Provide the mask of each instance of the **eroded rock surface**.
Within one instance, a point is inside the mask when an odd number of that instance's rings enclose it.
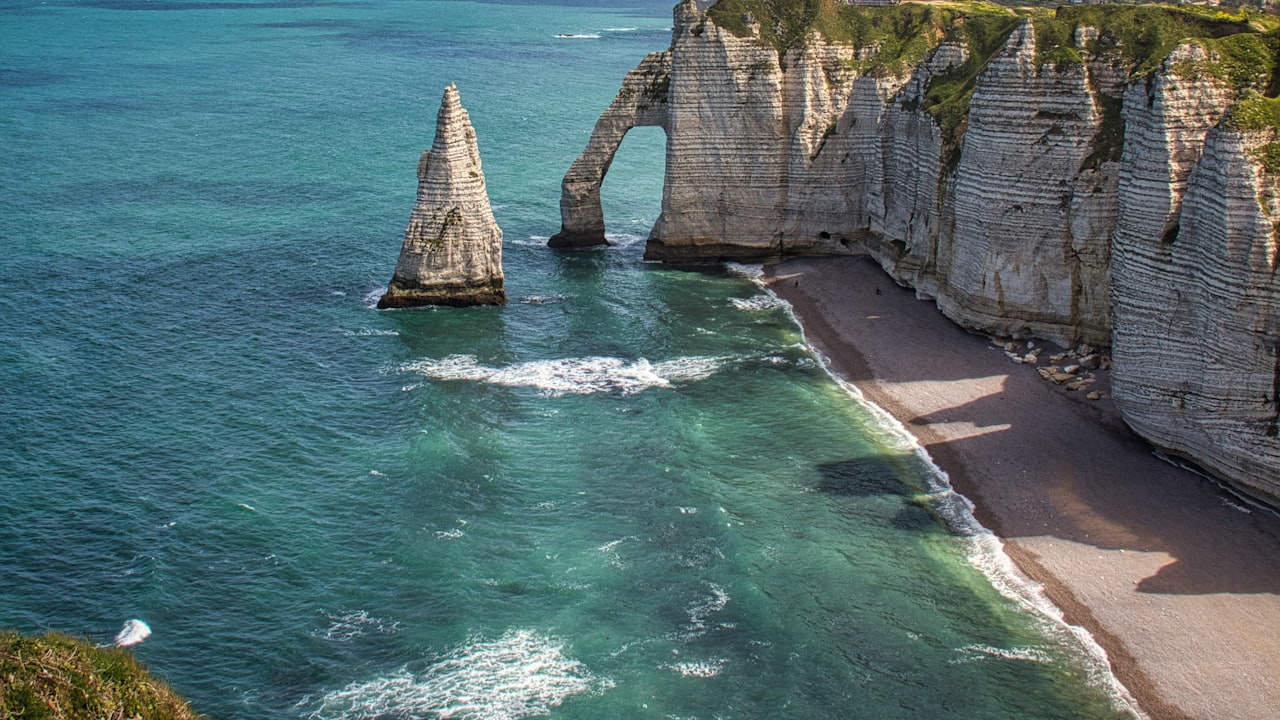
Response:
[[[437,118],[436,134],[431,148],[423,153],[418,165],[418,191],[395,272],[387,291],[378,302],[378,308],[396,308],[429,305],[469,306],[474,305],[500,305],[506,302],[502,264],[502,232],[493,218],[474,130],[454,84],[450,84],[445,90]]]

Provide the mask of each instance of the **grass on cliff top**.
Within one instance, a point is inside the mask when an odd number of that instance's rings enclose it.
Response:
[[[1273,128],[1280,128],[1280,99],[1265,97],[1253,91],[1245,95],[1232,109],[1224,122],[1234,129],[1246,131]]]
[[[1009,17],[1031,17],[1035,24],[1038,61],[1042,64],[1081,64],[1084,59],[1074,40],[1077,27],[1097,28],[1100,36],[1086,48],[1094,54],[1114,55],[1132,75],[1143,75],[1155,70],[1177,45],[1192,38],[1214,46],[1224,57],[1214,71],[1235,78],[1269,64],[1270,58],[1258,53],[1249,39],[1280,28],[1280,18],[1245,8],[1230,10],[1195,6],[1151,5],[1073,5],[1057,8],[1021,8],[1013,10],[991,3],[974,1],[911,3],[879,7],[856,6],[835,0],[720,0],[707,11],[714,23],[740,37],[753,37],[752,20],[758,25],[759,38],[773,45],[780,53],[803,45],[814,31],[827,41],[879,48],[877,56],[858,69],[874,71],[882,69],[898,74],[908,71],[943,40],[971,34],[972,23],[998,28],[1007,38]],[[986,48],[971,47],[971,52],[987,57]]]
[[[166,684],[152,677],[130,652],[117,648],[98,648],[85,641],[54,633],[38,638],[4,630],[0,635],[0,718],[20,718],[24,720],[77,720],[89,718],[125,718],[145,720],[198,720],[199,716]]]
[[[1185,41],[1196,41],[1208,50],[1212,60],[1174,67],[1175,74],[1214,77],[1242,92],[1251,90],[1270,97],[1280,92],[1280,18],[1244,8],[1232,10],[1194,6],[1150,5],[1073,5],[1056,8],[1019,8],[1014,10],[986,2],[903,3],[895,6],[863,7],[832,0],[720,0],[707,12],[715,24],[742,38],[757,35],[781,52],[802,46],[814,32],[828,41],[879,49],[874,57],[856,62],[855,71],[903,75],[924,59],[931,50],[945,40],[963,40],[970,52],[969,61],[930,81],[922,107],[936,119],[949,142],[960,136],[979,74],[1002,49],[1010,33],[1028,16],[1035,26],[1038,63],[1058,66],[1081,65],[1085,58],[1074,39],[1078,28],[1094,28],[1099,35],[1084,48],[1092,55],[1110,57],[1133,78],[1154,72],[1174,48]],[[1115,115],[1108,126],[1120,127],[1118,97],[1104,104],[1103,112]],[[1122,130],[1098,152],[1109,157],[1118,147]],[[1257,116],[1247,110],[1242,117]]]
[[[834,0],[721,0],[707,11],[714,23],[741,38],[754,36],[750,21],[754,20],[759,26],[759,37],[772,45],[781,53],[804,44],[812,31],[829,41],[850,44],[862,48],[879,47],[876,56],[860,64],[859,70],[904,74],[925,58],[929,51],[962,26],[976,19],[1012,18],[1009,10],[988,2],[912,3],[879,7],[856,6]]]
[[[1228,61],[1221,72],[1234,74],[1270,60],[1249,52],[1249,39],[1258,37],[1258,33],[1276,29],[1280,24],[1276,17],[1241,8],[1233,12],[1195,6],[1136,5],[1065,6],[1056,10],[1023,10],[1033,19],[1036,30],[1037,59],[1042,64],[1081,64],[1084,58],[1074,42],[1075,29],[1082,27],[1094,27],[1100,35],[1086,46],[1090,53],[1115,57],[1132,76],[1142,76],[1154,71],[1176,46],[1187,40],[1197,40],[1206,44],[1221,45]]]
[[[855,45],[861,48],[878,47],[875,56],[857,63],[855,71],[903,75],[922,62],[929,52],[944,41],[962,41],[969,49],[968,61],[931,81],[923,107],[936,118],[948,138],[955,138],[963,122],[981,70],[1001,51],[1008,37],[1022,20],[1008,9],[987,2],[913,3],[881,7],[855,6],[831,0],[721,0],[708,11],[715,23],[742,38],[754,35],[747,19],[757,21],[761,39],[774,45],[780,53],[803,44],[813,30],[828,41]]]

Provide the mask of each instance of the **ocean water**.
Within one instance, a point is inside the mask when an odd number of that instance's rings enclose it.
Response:
[[[211,718],[1107,718],[1127,715],[1101,660],[1007,571],[991,537],[970,525],[926,457],[822,370],[786,309],[753,283],[751,267],[693,274],[641,262],[644,235],[658,214],[663,133],[641,128],[628,137],[603,189],[613,248],[570,255],[547,250],[544,239],[558,229],[558,183],[630,66],[669,43],[670,0],[487,3],[420,0],[0,0],[0,625],[28,632],[60,630],[108,643],[128,618],[143,619],[154,632],[135,652]],[[380,312],[371,308],[392,271],[414,195],[417,155],[430,143],[441,92],[455,81],[476,128],[496,217],[504,230],[508,307]]]

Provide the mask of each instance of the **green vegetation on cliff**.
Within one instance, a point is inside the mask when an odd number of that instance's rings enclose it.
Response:
[[[1068,5],[1057,9],[1025,8],[1012,9],[986,2],[907,3],[880,7],[855,6],[834,0],[720,0],[707,12],[714,23],[739,37],[758,37],[783,52],[803,46],[814,33],[826,41],[853,45],[868,50],[852,69],[875,75],[902,75],[911,71],[931,50],[946,41],[962,41],[970,53],[966,62],[930,80],[921,107],[936,119],[949,145],[959,141],[979,75],[999,53],[1017,25],[1030,17],[1035,29],[1037,63],[1065,69],[1083,64],[1087,57],[1104,59],[1132,78],[1154,72],[1178,45],[1192,40],[1208,50],[1209,61],[1180,63],[1171,69],[1176,75],[1214,77],[1242,92],[1251,90],[1269,97],[1280,92],[1280,18],[1251,10],[1163,5]],[[1120,98],[1099,96],[1103,125],[1089,164],[1118,157],[1123,135]]]
[[[1098,36],[1084,44],[1084,48],[1089,54],[1113,57],[1128,74],[1139,76],[1153,72],[1181,42],[1193,39],[1209,42],[1224,38],[1249,38],[1261,31],[1276,29],[1277,18],[1242,10],[1231,12],[1193,6],[1135,5],[1064,6],[1055,11],[1043,10],[1024,11],[1033,19],[1036,31],[1037,58],[1041,64],[1081,64],[1085,60],[1075,37],[1077,28],[1093,28]],[[1241,62],[1249,62],[1249,56],[1239,56]]]
[[[1255,92],[1251,92],[1246,94],[1227,117],[1225,123],[1228,127],[1243,131],[1250,131],[1280,128],[1280,99],[1265,97]]]
[[[1140,76],[1154,70],[1180,42],[1195,38],[1207,42],[1228,38],[1237,39],[1222,46],[1232,68],[1255,67],[1262,57],[1238,40],[1280,28],[1280,18],[1241,8],[1232,11],[1196,6],[1150,5],[1070,5],[1054,9],[1026,8],[1011,9],[988,2],[972,1],[913,3],[875,7],[857,6],[834,0],[720,0],[707,11],[714,23],[740,37],[758,36],[782,52],[803,45],[814,32],[827,41],[879,49],[874,58],[865,62],[866,70],[908,71],[942,41],[955,38],[958,32],[970,33],[966,26],[976,24],[1000,27],[1007,38],[1010,18],[1030,17],[1035,24],[1038,60],[1043,64],[1083,63],[1082,49],[1076,43],[1076,28],[1094,28],[1098,36],[1084,45],[1090,54],[1115,56],[1129,73]]]
[[[40,637],[31,637],[12,632],[0,632],[0,718],[76,720],[87,718],[125,718],[145,720],[195,720],[199,717],[164,683],[152,677],[130,652],[117,648],[97,648],[88,642],[53,633]]]
[[[1021,19],[1007,9],[987,2],[913,3],[879,7],[854,6],[833,0],[721,0],[708,11],[714,23],[740,37],[753,37],[752,23],[759,25],[759,38],[774,45],[780,53],[802,45],[813,31],[826,40],[875,50],[864,60],[857,61],[853,69],[872,74],[904,75],[925,59],[931,50],[946,41],[961,41],[968,49],[968,60],[931,81],[922,108],[934,116],[948,138],[953,140],[964,121],[979,73],[999,52]]]
[[[969,51],[965,62],[948,70],[932,79],[926,88],[923,108],[935,118],[949,144],[954,145],[961,127],[967,117],[970,101],[976,89],[978,77],[988,64],[1001,52],[1009,37],[1023,20],[1005,13],[995,14],[984,12],[974,16],[960,16],[961,21],[952,25],[945,39],[962,43]]]
[[[1273,175],[1280,175],[1280,119],[1280,99],[1266,97],[1250,90],[1231,110],[1224,119],[1223,124],[1228,128],[1242,132],[1257,132],[1270,131],[1272,141],[1257,147],[1251,154],[1252,158],[1267,172]]]
[[[780,53],[802,46],[813,31],[827,41],[876,49],[874,56],[859,62],[859,70],[900,74],[908,72],[926,57],[929,51],[962,27],[971,23],[1006,25],[1013,16],[1007,9],[986,2],[914,3],[877,7],[856,6],[833,0],[721,0],[707,12],[715,24],[740,37],[754,37],[752,25],[757,25],[760,38],[776,47]]]

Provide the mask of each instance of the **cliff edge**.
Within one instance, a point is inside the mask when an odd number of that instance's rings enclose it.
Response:
[[[1067,346],[1083,343],[1112,346],[1114,399],[1129,424],[1151,443],[1191,459],[1249,493],[1280,504],[1280,279],[1277,275],[1280,159],[1280,111],[1272,97],[1280,85],[1280,23],[1273,17],[1189,7],[1097,6],[1011,10],[984,3],[909,4],[871,8],[836,2],[791,3],[772,0],[721,0],[706,11],[688,0],[675,7],[671,49],[649,57],[631,74],[564,183],[561,239],[604,239],[598,192],[612,155],[630,126],[659,125],[668,133],[662,210],[647,243],[646,258],[668,262],[767,261],[791,255],[870,254],[896,281],[935,301],[948,318],[976,332],[1010,338],[1042,337]]]

